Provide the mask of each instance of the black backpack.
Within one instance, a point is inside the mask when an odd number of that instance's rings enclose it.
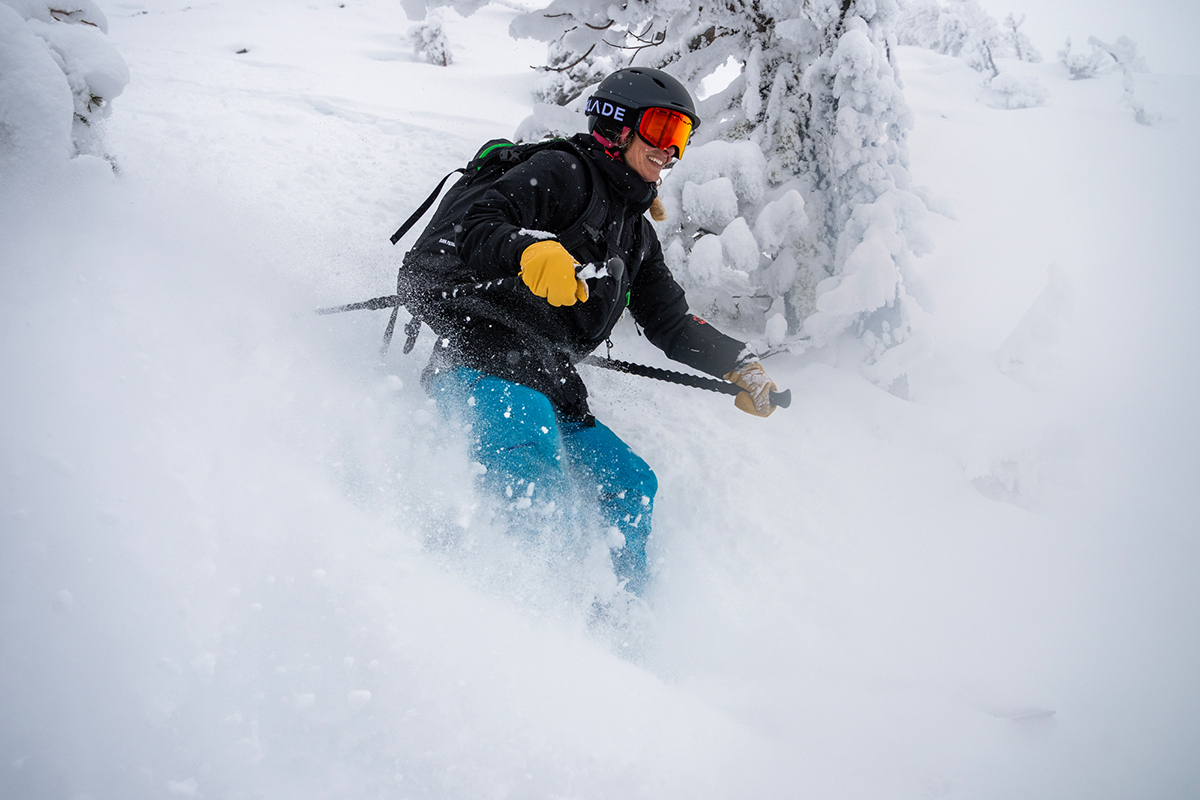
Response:
[[[386,352],[393,334],[400,305],[405,305],[413,316],[405,328],[407,338],[402,352],[407,353],[414,347],[422,321],[437,329],[436,323],[428,308],[428,297],[434,289],[452,282],[468,280],[462,261],[453,255],[435,256],[439,249],[435,245],[440,239],[453,241],[455,227],[471,206],[508,170],[544,150],[557,149],[575,154],[588,168],[592,188],[587,206],[579,218],[557,237],[566,249],[574,254],[588,254],[588,261],[605,258],[608,250],[605,227],[610,206],[606,185],[597,168],[579,145],[568,139],[549,139],[536,142],[516,144],[506,139],[496,139],[485,143],[468,164],[449,173],[415,212],[389,239],[395,245],[430,208],[449,178],[457,173],[462,176],[446,194],[428,226],[404,257],[397,276],[397,297],[399,302],[394,308],[385,332],[382,350]]]

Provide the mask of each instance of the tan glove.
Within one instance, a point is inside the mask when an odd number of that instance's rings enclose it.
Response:
[[[768,417],[776,408],[771,402],[770,393],[778,388],[768,377],[759,362],[753,360],[724,375],[725,380],[732,382],[746,390],[735,396],[735,406],[748,413],[762,417]]]
[[[575,269],[579,264],[559,242],[552,240],[543,240],[530,245],[522,252],[520,277],[534,294],[547,299],[552,306],[572,306],[576,301],[587,302],[589,289],[584,281],[576,278]]]

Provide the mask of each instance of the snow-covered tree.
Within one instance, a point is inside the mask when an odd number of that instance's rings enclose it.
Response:
[[[608,75],[626,64],[627,59],[619,53],[597,56],[592,48],[580,57],[566,42],[559,40],[550,43],[548,50],[548,63],[542,70],[544,74],[537,84],[535,95],[539,101],[555,105],[565,105],[578,98],[585,89],[596,84]]]
[[[1042,56],[1029,39],[1020,29],[1026,19],[1024,14],[1018,21],[1013,14],[1009,13],[1004,22],[1004,35],[1008,45],[1015,57],[1022,61],[1033,63],[1042,63]]]
[[[897,29],[899,44],[920,47],[960,58],[977,71],[983,73],[982,98],[990,105],[1001,108],[1025,108],[1042,104],[1049,94],[1035,78],[1002,73],[996,59],[1012,58],[1035,63],[1041,61],[1041,56],[1020,28],[1025,18],[1018,20],[1010,13],[1002,26],[975,0],[918,0],[904,7]]]
[[[579,56],[617,59],[667,69],[699,96],[702,81],[723,65],[738,64],[739,74],[726,88],[699,104],[703,124],[687,154],[664,182],[661,195],[671,216],[658,226],[669,263],[700,311],[760,329],[768,343],[824,345],[851,329],[864,339],[872,362],[909,335],[913,313],[911,259],[927,246],[918,224],[925,207],[908,188],[906,133],[912,123],[889,56],[898,9],[892,0],[825,0],[801,5],[783,0],[736,0],[715,5],[692,0],[648,0],[616,7],[591,0],[556,0],[547,9],[517,18],[512,32],[575,47]]]
[[[789,21],[780,32],[792,48],[763,61],[757,76],[745,69],[747,90],[742,103],[746,123],[758,123],[749,138],[760,141],[767,156],[769,181],[782,187],[791,181],[805,199],[809,224],[774,259],[767,283],[786,284],[793,258],[798,268],[787,295],[791,317],[802,321],[802,331],[816,343],[828,342],[845,330],[854,329],[868,346],[868,361],[881,360],[884,352],[908,338],[915,309],[915,277],[911,270],[913,256],[930,249],[920,224],[926,207],[911,190],[907,167],[907,132],[912,122],[890,59],[898,10],[893,2],[840,2],[809,5],[810,18]],[[879,382],[890,383],[897,375],[877,374]]]
[[[1092,48],[1085,54],[1074,49],[1069,38],[1058,53],[1058,60],[1067,70],[1072,80],[1086,80],[1118,69],[1116,57],[1098,44],[1098,40],[1093,35],[1088,42]]]
[[[1123,88],[1122,103],[1134,113],[1135,121],[1144,125],[1153,125],[1159,121],[1160,115],[1146,111],[1140,99],[1136,98],[1133,73],[1147,71],[1145,60],[1138,55],[1136,45],[1128,36],[1121,36],[1113,44],[1109,44],[1095,37],[1089,37],[1089,43],[1093,48],[1110,56],[1122,72],[1123,80]]]
[[[975,0],[916,0],[903,7],[897,27],[898,44],[916,46],[961,58],[978,71],[998,75],[999,71],[994,61],[998,58],[1013,58],[1034,63],[1042,61],[1040,54],[1020,28],[1025,18],[1018,20],[1010,12],[1002,26]]]
[[[408,34],[414,48],[414,53],[417,57],[437,66],[448,66],[452,63],[453,58],[449,42],[444,29],[444,20],[441,14],[433,12],[420,24],[411,27]]]
[[[1067,69],[1072,80],[1088,79],[1112,70],[1117,67],[1115,59],[1108,52],[1092,43],[1089,54],[1078,53],[1073,47],[1071,40],[1067,38],[1064,45],[1064,49],[1058,52],[1058,59]]]
[[[509,28],[513,38],[531,38],[548,43],[547,64],[540,68],[544,74],[536,89],[536,94],[543,102],[564,105],[578,98],[581,93],[615,70],[627,65],[641,47],[662,44],[661,30],[653,30],[656,13],[653,2],[635,0],[618,5],[602,0],[555,0],[543,9],[518,16]]]
[[[906,6],[901,13],[897,28],[898,44],[914,46],[961,58],[977,71],[999,74],[993,59],[1004,46],[1004,40],[997,22],[974,0],[949,0],[944,4],[935,0],[919,0]]]
[[[1090,52],[1085,54],[1074,51],[1069,37],[1065,42],[1064,49],[1058,52],[1059,61],[1066,67],[1072,80],[1088,79],[1116,70],[1122,72],[1123,86],[1122,103],[1132,111],[1137,122],[1144,125],[1152,125],[1159,121],[1160,115],[1147,112],[1139,98],[1135,95],[1134,73],[1147,71],[1145,60],[1137,54],[1137,45],[1128,37],[1122,36],[1110,45],[1094,36],[1088,39]]]
[[[98,155],[113,160],[104,150],[99,124],[110,115],[112,100],[121,93],[129,79],[128,69],[118,52],[104,39],[108,20],[90,0],[0,0],[0,156],[25,160],[62,159],[81,154]]]

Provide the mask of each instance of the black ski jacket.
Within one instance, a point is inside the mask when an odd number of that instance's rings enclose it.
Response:
[[[423,314],[439,336],[427,374],[460,364],[534,388],[548,396],[560,412],[575,420],[589,419],[586,388],[573,366],[606,340],[627,306],[650,341],[672,359],[718,377],[735,368],[745,345],[690,314],[684,292],[667,268],[657,236],[645,214],[658,192],[624,163],[611,157],[589,134],[579,134],[569,142],[575,146],[540,151],[479,191],[463,214],[461,199],[455,204],[461,217],[451,243],[448,234],[422,237],[408,258],[439,270],[453,282],[515,276],[520,270],[520,255],[531,243],[566,232],[584,213],[592,190],[607,191],[609,202],[603,241],[576,247],[572,254],[580,263],[599,263],[618,255],[626,265],[621,275],[590,279],[588,302],[558,308],[524,289],[440,301]],[[442,207],[426,231],[443,228],[453,210]],[[601,177],[604,187],[592,187],[593,173]],[[589,158],[595,169],[580,161]]]

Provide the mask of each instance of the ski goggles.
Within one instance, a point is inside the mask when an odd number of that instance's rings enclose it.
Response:
[[[641,138],[651,146],[665,151],[672,146],[676,148],[676,157],[681,158],[690,138],[693,127],[691,118],[680,112],[664,108],[653,107],[643,110],[638,122],[637,132]]]

